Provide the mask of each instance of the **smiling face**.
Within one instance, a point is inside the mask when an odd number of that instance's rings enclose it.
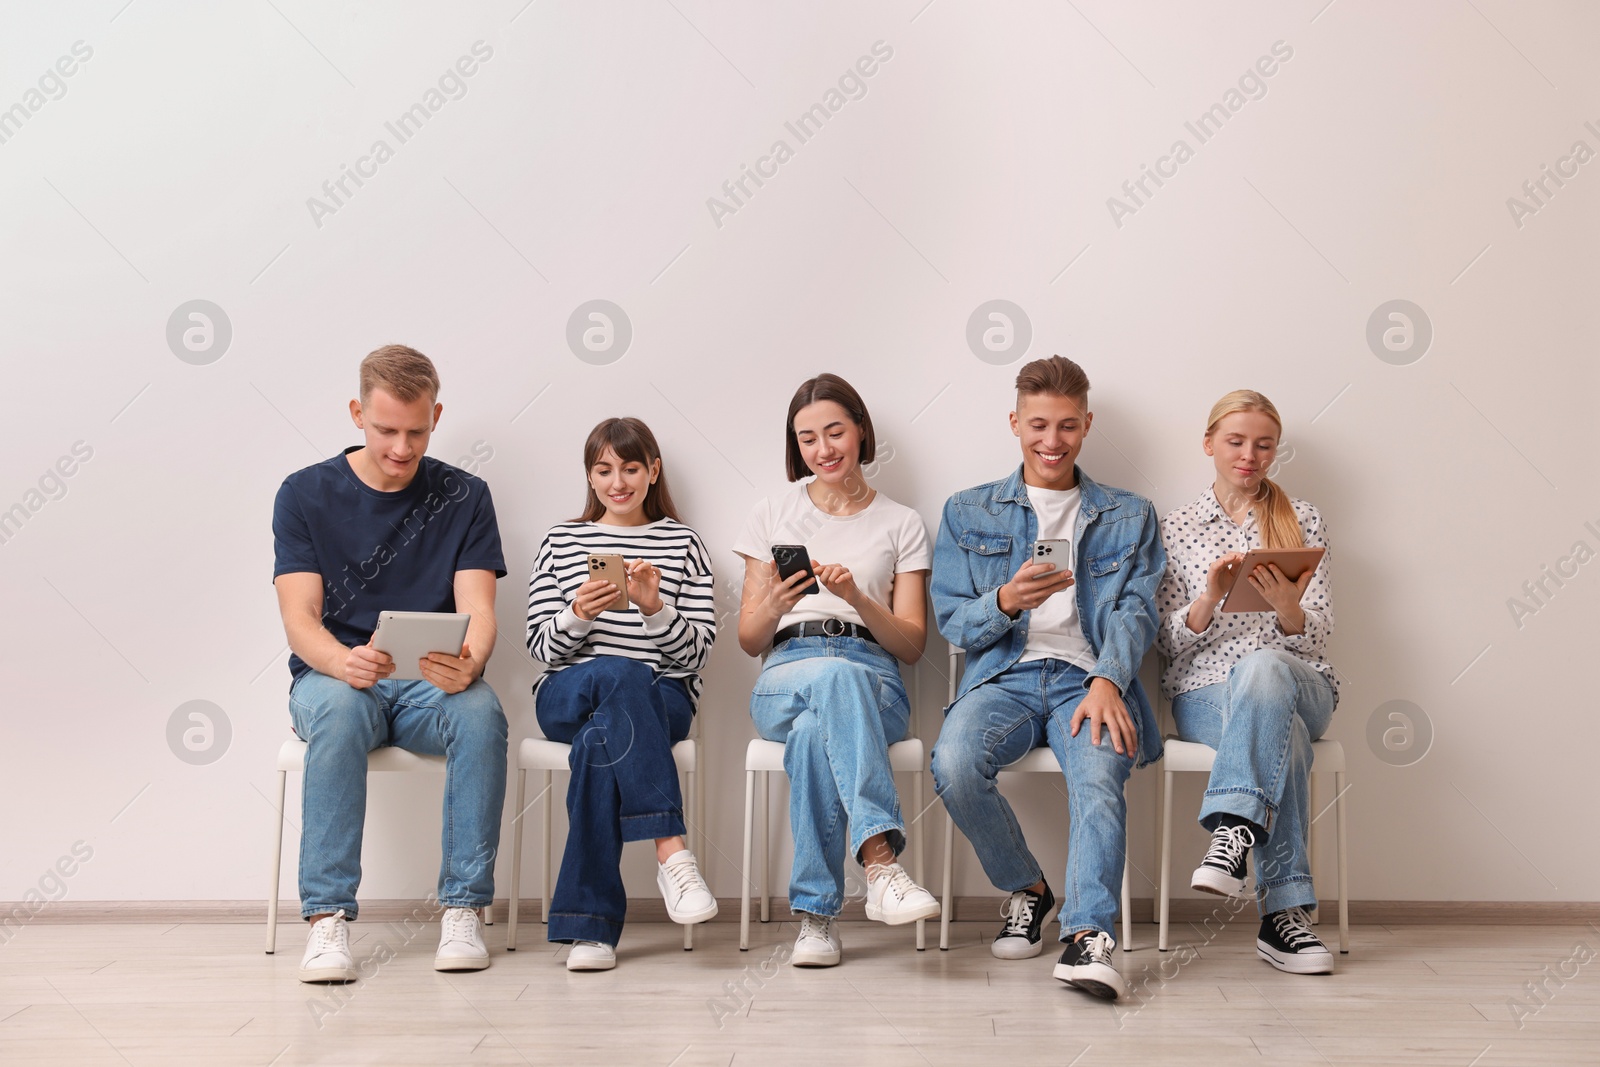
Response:
[[[1021,444],[1025,483],[1037,487],[1058,490],[1072,489],[1076,484],[1074,467],[1093,419],[1093,414],[1087,410],[1087,396],[1069,397],[1051,393],[1019,394],[1017,410],[1010,414],[1011,427]]]
[[[1278,422],[1260,410],[1234,411],[1222,417],[1204,439],[1204,451],[1213,458],[1217,474],[1216,486],[1220,490],[1225,488],[1250,500],[1258,497],[1263,480],[1276,457],[1281,431]]]
[[[612,525],[642,525],[649,521],[643,509],[650,487],[659,476],[661,463],[659,457],[648,464],[637,460],[624,460],[608,445],[588,471],[589,485],[605,508],[606,514],[600,521]]]
[[[843,406],[834,401],[820,400],[801,408],[794,417],[793,428],[803,461],[821,483],[832,486],[840,485],[858,473],[863,432]]]
[[[426,451],[442,409],[432,396],[422,395],[411,401],[401,401],[382,387],[374,387],[364,401],[351,400],[351,417],[364,434],[365,446],[361,452],[352,454],[352,460],[359,463],[368,482],[381,491],[396,491],[410,484]]]

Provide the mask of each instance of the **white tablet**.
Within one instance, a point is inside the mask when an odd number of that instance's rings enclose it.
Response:
[[[395,663],[395,672],[388,677],[392,680],[422,680],[418,662],[433,651],[455,656],[461,655],[471,615],[464,613],[386,611],[380,613],[377,629],[373,633],[372,643],[375,648],[389,654]]]

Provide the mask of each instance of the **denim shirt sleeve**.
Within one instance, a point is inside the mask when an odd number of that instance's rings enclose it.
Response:
[[[1142,660],[1154,641],[1161,620],[1156,606],[1156,590],[1165,570],[1166,557],[1153,507],[1146,502],[1143,509],[1133,563],[1133,574],[1121,586],[1111,613],[1108,631],[1100,635],[1097,663],[1088,676],[1108,678],[1124,695],[1137,676]]]
[[[987,648],[1009,632],[1016,623],[998,607],[998,589],[979,594],[968,555],[956,541],[960,528],[953,498],[944,507],[935,547],[931,591],[936,621],[940,633],[953,644],[970,652]]]

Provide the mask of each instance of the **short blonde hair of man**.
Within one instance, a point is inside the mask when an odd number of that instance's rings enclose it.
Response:
[[[367,355],[360,364],[360,397],[363,404],[368,400],[374,388],[381,387],[403,403],[410,403],[421,397],[437,398],[440,387],[439,377],[432,361],[417,350],[404,345],[392,344],[378,348]]]

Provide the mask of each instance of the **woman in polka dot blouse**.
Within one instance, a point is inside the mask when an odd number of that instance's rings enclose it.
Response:
[[[1213,835],[1210,848],[1191,879],[1193,888],[1230,897],[1245,893],[1249,854],[1254,851],[1258,902],[1263,918],[1257,944],[1259,957],[1289,973],[1331,973],[1334,959],[1309,926],[1305,910],[1316,905],[1305,845],[1312,741],[1326,732],[1338,700],[1338,678],[1323,654],[1334,623],[1330,587],[1330,552],[1315,570],[1292,582],[1275,564],[1257,568],[1247,578],[1273,607],[1271,612],[1220,612],[1218,608],[1232,579],[1225,570],[1255,548],[1329,547],[1323,520],[1312,504],[1292,498],[1267,476],[1278,450],[1283,424],[1272,402],[1255,391],[1238,390],[1221,397],[1210,413],[1202,445],[1215,464],[1216,478],[1195,501],[1169,513],[1161,524],[1168,565],[1156,599],[1163,618],[1157,643],[1168,663],[1161,680],[1180,736],[1218,750],[1198,820]]]

